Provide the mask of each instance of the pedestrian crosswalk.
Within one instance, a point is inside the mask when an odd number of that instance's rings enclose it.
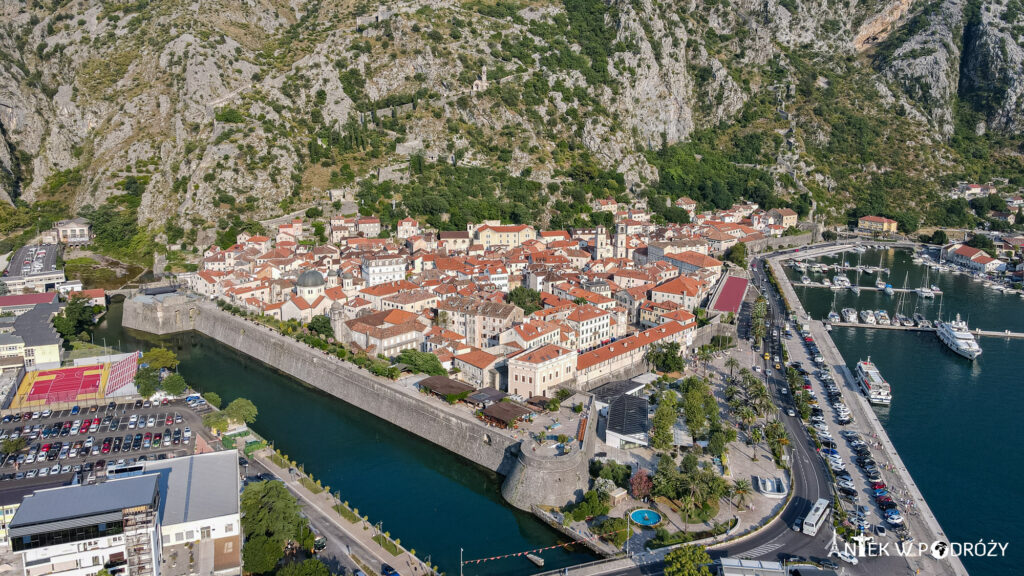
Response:
[[[750,559],[756,559],[766,555],[782,547],[782,544],[768,543],[737,555],[739,558]]]

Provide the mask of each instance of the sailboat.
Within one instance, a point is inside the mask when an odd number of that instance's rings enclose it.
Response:
[[[877,269],[879,274],[879,276],[875,283],[876,288],[880,290],[885,290],[887,285],[886,281],[882,277],[884,270],[882,267],[882,256],[880,253],[879,258],[879,264]],[[886,293],[891,296],[891,291]]]
[[[829,325],[833,324],[841,320],[839,313],[837,313],[835,308],[836,304],[836,295],[834,292],[833,296],[833,300],[831,309],[827,317]]]
[[[926,277],[923,286],[915,290],[918,295],[923,298],[929,299],[935,297],[935,293],[929,286],[929,279],[930,269],[926,269]]]
[[[858,255],[858,262],[856,267],[857,271],[856,281],[850,285],[850,290],[855,294],[860,295],[860,288],[859,283],[860,275],[862,268],[860,265],[859,253]]]
[[[905,301],[906,293],[906,287],[909,275],[909,271],[905,277],[903,290],[900,294],[897,304],[896,312],[893,317],[893,324],[908,327],[914,326],[915,320],[903,314],[902,311]],[[887,290],[891,288],[891,285],[888,285]]]

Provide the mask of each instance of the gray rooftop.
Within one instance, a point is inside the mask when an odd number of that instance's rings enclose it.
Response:
[[[613,432],[624,435],[633,435],[647,432],[649,428],[648,413],[648,403],[646,399],[628,395],[621,395],[610,403],[607,420],[607,430]]]
[[[121,509],[148,505],[153,501],[157,485],[157,477],[148,475],[114,480],[91,485],[76,485],[35,491],[32,495],[25,497],[10,525],[11,530],[23,527],[105,515],[117,513],[119,517]]]
[[[161,497],[161,525],[167,526],[239,513],[239,487],[238,455],[237,451],[221,451],[180,458],[146,462],[146,477],[158,477]]]
[[[634,395],[644,388],[645,384],[632,381],[633,380],[621,380],[606,383],[591,391],[598,402],[609,404],[618,397],[625,395]]]
[[[14,324],[14,333],[23,339],[26,347],[40,346],[54,344],[60,344],[61,338],[54,328],[51,322],[51,317],[60,311],[60,304],[38,304],[30,310],[16,317]]]

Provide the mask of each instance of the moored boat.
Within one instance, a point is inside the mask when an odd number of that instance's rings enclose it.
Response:
[[[891,388],[889,384],[881,375],[877,368],[870,360],[870,355],[866,361],[859,361],[856,366],[855,376],[858,384],[871,404],[884,405],[889,405],[891,402]]]
[[[844,308],[842,311],[842,317],[845,322],[854,324],[858,323],[857,315],[857,311],[852,308]]]
[[[975,359],[983,352],[974,337],[970,332],[966,322],[962,320],[958,313],[952,322],[944,322],[940,321],[936,323],[936,333],[940,340],[956,353],[970,360]]]

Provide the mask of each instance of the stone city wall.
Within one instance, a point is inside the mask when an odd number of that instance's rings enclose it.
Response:
[[[520,441],[477,421],[459,417],[416,397],[395,389],[396,383],[378,377],[265,327],[223,311],[211,303],[176,294],[158,298],[140,297],[124,302],[123,327],[156,334],[165,334],[194,330],[261,361],[311,386],[323,391],[482,466],[506,476],[507,489],[503,487],[503,493],[510,504],[527,511],[532,504],[559,505],[574,501],[585,491],[589,479],[587,454],[594,450],[596,419],[588,428],[584,451],[556,458],[520,457]]]

